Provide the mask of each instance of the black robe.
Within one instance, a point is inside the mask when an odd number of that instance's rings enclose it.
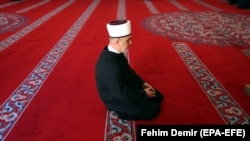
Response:
[[[125,119],[139,120],[142,119],[150,119],[156,117],[159,113],[163,96],[157,89],[155,98],[148,98],[143,88],[144,80],[138,75],[135,72],[130,66],[127,60],[123,54],[119,54],[112,52],[108,51],[107,47],[105,47],[98,60],[96,66],[96,73],[95,71],[96,78],[96,82],[99,96],[104,103],[108,109],[116,112],[120,118]]]

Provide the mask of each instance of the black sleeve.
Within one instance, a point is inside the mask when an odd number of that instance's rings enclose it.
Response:
[[[135,103],[146,98],[146,94],[144,90],[140,88],[129,87],[131,86],[127,84],[126,85],[126,81],[125,77],[124,72],[120,66],[115,63],[117,62],[110,62],[107,64],[105,64],[102,74],[103,78],[103,80],[106,80],[106,84],[105,84],[108,90],[110,90],[110,94],[120,101],[129,102]],[[135,72],[134,75],[134,79],[136,79],[136,81],[142,85],[144,82]]]
[[[132,69],[132,72],[134,76],[135,82],[141,86],[139,87],[142,87],[145,81]]]

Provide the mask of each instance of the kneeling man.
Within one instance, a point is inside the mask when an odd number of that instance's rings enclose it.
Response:
[[[96,66],[95,74],[98,91],[100,97],[108,109],[116,112],[120,118],[124,119],[135,120],[146,120],[154,118],[159,114],[161,106],[164,96],[156,89],[142,79],[130,66],[125,56],[126,52],[131,44],[131,24],[129,20],[115,20],[107,23],[107,28],[109,36],[109,45],[105,46],[98,59]]]

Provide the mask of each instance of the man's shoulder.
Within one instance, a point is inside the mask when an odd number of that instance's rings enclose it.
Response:
[[[111,53],[106,53],[104,52],[106,51],[102,52],[98,59],[96,66],[97,69],[104,70],[113,70],[113,71],[117,70],[117,71],[121,69],[122,66],[121,63],[122,65],[121,60],[118,56]]]

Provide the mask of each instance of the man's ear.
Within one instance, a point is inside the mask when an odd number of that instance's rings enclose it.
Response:
[[[114,41],[116,44],[119,44],[120,40],[120,38],[115,38]]]

